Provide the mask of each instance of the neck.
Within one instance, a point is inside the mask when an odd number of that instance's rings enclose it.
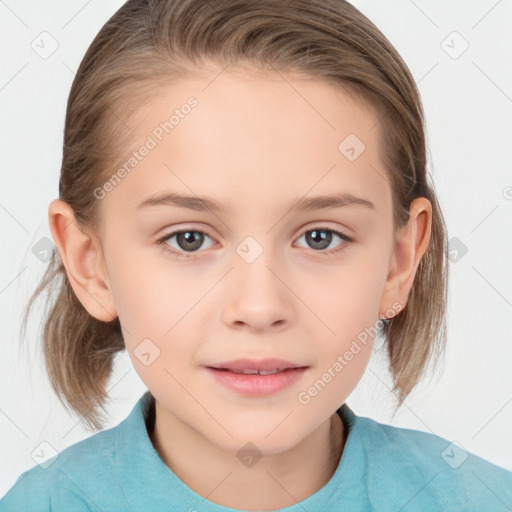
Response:
[[[246,468],[239,464],[233,464],[233,459],[236,454],[228,453],[211,443],[196,431],[181,423],[176,417],[161,410],[157,402],[154,413],[148,417],[147,427],[149,436],[153,445],[166,465],[172,470],[177,477],[196,493],[222,506],[233,508],[257,510],[273,510],[290,506],[305,499],[324,487],[332,477],[340,461],[348,433],[339,415],[334,414],[297,445],[284,452],[264,456],[252,467]]]

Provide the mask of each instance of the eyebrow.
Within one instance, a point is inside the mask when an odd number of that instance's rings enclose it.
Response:
[[[313,211],[355,205],[375,210],[375,205],[370,201],[353,195],[349,193],[341,193],[332,195],[321,195],[299,198],[286,205],[285,208],[288,211]],[[197,211],[202,211],[227,212],[226,207],[214,199],[208,196],[188,196],[172,193],[165,193],[163,194],[149,197],[142,201],[135,209],[138,210],[149,207],[160,206],[175,206],[189,209]]]

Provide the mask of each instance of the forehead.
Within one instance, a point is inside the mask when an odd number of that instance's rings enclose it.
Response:
[[[379,156],[377,119],[375,113],[363,103],[331,83],[299,75],[279,72],[254,72],[220,69],[212,72],[180,79],[158,89],[153,98],[137,112],[133,143],[125,154],[125,164],[132,154],[143,146],[151,147],[146,156],[138,160],[107,199],[133,209],[145,197],[165,191],[215,197],[228,209],[258,207],[263,198],[270,209],[274,203],[288,203],[307,194],[323,194],[331,192],[348,192],[362,197],[385,198],[390,192]]]

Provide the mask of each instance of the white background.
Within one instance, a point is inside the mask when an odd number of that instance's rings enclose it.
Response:
[[[475,0],[462,2],[434,0],[353,0],[354,4],[384,32],[405,60],[418,83],[426,112],[430,160],[429,166],[447,222],[450,238],[457,237],[467,248],[467,254],[450,265],[450,297],[448,319],[448,345],[445,360],[438,373],[418,386],[396,415],[392,417],[393,396],[389,389],[391,382],[383,360],[373,358],[361,382],[347,402],[357,414],[397,426],[435,433],[501,466],[512,469],[512,374],[510,367],[512,360],[512,274],[509,266],[512,259],[512,121],[512,0]],[[5,494],[20,473],[36,464],[31,455],[44,440],[59,451],[90,435],[75,416],[68,414],[51,390],[41,363],[39,341],[36,336],[41,304],[36,309],[28,335],[29,353],[19,352],[19,333],[22,311],[45,266],[31,249],[44,235],[51,239],[47,217],[48,202],[57,197],[65,107],[73,76],[89,44],[107,19],[121,6],[122,0],[80,1],[49,0],[45,2],[8,0],[0,2],[0,20],[2,63],[0,72],[1,150],[0,223],[3,241],[0,270],[1,351],[0,366],[0,496]],[[118,359],[111,383],[110,429],[124,419],[145,389],[124,351]],[[60,45],[48,59],[41,58],[30,46],[46,30]],[[470,46],[456,59],[464,43],[455,30]]]

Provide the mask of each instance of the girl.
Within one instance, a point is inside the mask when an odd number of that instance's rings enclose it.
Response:
[[[55,392],[94,428],[102,428],[100,415],[115,354],[126,349],[147,390],[124,421],[114,428],[101,431],[23,473],[0,502],[1,511],[281,510],[286,511],[511,510],[512,474],[436,435],[389,426],[357,415],[344,403],[365,372],[377,334],[385,340],[400,405],[444,347],[447,282],[446,229],[433,186],[428,180],[421,100],[409,69],[383,34],[353,6],[344,0],[216,0],[128,0],[104,26],[87,51],[74,80],[67,107],[59,197],[49,205],[49,225],[58,250],[31,301],[56,280],[61,289],[46,319],[43,337],[47,368]]]

